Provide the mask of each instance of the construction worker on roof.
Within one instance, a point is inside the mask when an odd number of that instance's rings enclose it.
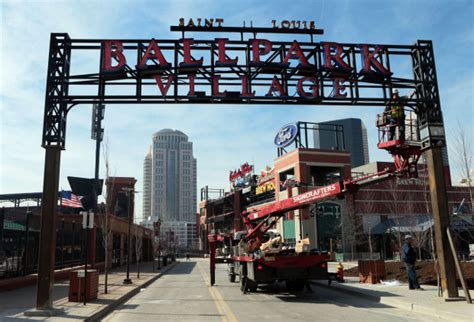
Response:
[[[405,102],[413,97],[415,93],[415,90],[408,96],[404,96],[400,97],[398,89],[393,89],[392,94],[392,98],[390,102],[387,106],[385,110],[386,117],[389,124],[389,136],[388,140],[390,141],[395,139],[395,134],[397,126],[399,129],[399,135],[398,139],[404,142],[405,138],[405,115],[404,108]]]

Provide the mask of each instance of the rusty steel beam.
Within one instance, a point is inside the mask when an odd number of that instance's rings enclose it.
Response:
[[[446,185],[444,176],[442,156],[441,148],[435,147],[426,151],[426,155],[428,166],[429,182],[431,197],[433,220],[434,220],[435,242],[437,255],[439,266],[439,271],[444,298],[454,298],[459,296],[458,292],[455,269],[454,256],[450,247],[448,237],[446,232],[450,225],[449,210],[447,200]]]
[[[36,308],[38,310],[53,310],[53,301],[52,292],[54,285],[55,251],[56,241],[56,219],[60,168],[60,157],[62,148],[59,146],[49,146],[45,148],[45,162],[41,221],[38,270],[38,282]]]

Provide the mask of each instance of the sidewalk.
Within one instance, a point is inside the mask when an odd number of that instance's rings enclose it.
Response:
[[[442,298],[438,297],[437,286],[423,285],[424,291],[417,291],[409,290],[407,284],[402,283],[396,286],[377,284],[360,284],[357,277],[346,277],[344,283],[333,282],[329,287],[326,281],[314,281],[318,286],[327,287],[339,291],[394,307],[408,310],[451,321],[474,321],[474,304],[468,304],[464,298],[454,301],[447,302]],[[462,298],[465,294],[461,288],[458,293]],[[474,296],[474,291],[471,290],[471,296]]]
[[[126,266],[121,267],[113,270],[108,274],[108,294],[104,294],[104,279],[105,275],[101,274],[99,278],[99,288],[98,299],[88,302],[85,306],[81,303],[68,301],[68,292],[69,282],[68,280],[55,283],[53,294],[55,308],[64,309],[64,314],[53,317],[26,317],[23,313],[28,310],[34,309],[36,301],[36,286],[32,286],[19,289],[12,291],[0,293],[0,321],[17,321],[32,320],[55,321],[69,321],[74,320],[95,321],[105,316],[105,315],[140,291],[140,289],[149,285],[176,264],[176,262],[161,268],[158,272],[153,272],[152,262],[141,263],[140,270],[140,279],[137,279],[136,270],[137,266],[133,263],[130,268],[130,277],[134,283],[130,285],[123,285],[122,282],[126,276]]]

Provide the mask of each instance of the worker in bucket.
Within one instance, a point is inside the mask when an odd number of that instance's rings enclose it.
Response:
[[[405,138],[405,115],[404,108],[405,102],[413,97],[415,93],[415,90],[408,96],[404,96],[400,97],[398,89],[393,89],[392,93],[392,97],[390,102],[387,106],[385,110],[386,117],[389,124],[389,136],[388,140],[390,141],[395,139],[396,128],[398,127],[399,131],[399,135],[398,139],[404,142]]]
[[[410,290],[424,290],[420,286],[418,282],[417,277],[415,265],[416,259],[417,254],[413,247],[413,239],[411,235],[405,235],[405,243],[403,247],[401,256],[406,268]]]

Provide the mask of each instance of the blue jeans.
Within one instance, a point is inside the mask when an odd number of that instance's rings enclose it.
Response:
[[[413,264],[405,263],[406,270],[407,272],[409,285],[409,289],[416,289],[420,288],[420,286],[417,280],[416,270],[415,268],[415,264]]]
[[[403,116],[398,118],[394,118],[389,115],[388,118],[390,126],[389,131],[389,140],[393,140],[397,139],[395,136],[397,126],[399,130],[399,135],[398,139],[404,141],[405,139],[405,116]]]

